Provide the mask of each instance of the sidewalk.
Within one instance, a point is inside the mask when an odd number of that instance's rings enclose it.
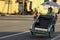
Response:
[[[33,15],[4,15],[7,16],[16,16],[27,17],[33,17]],[[1,15],[0,14],[0,16],[1,16]]]
[[[31,15],[7,15],[5,16],[0,16],[0,20],[23,20],[21,21],[25,20],[28,21],[26,20],[31,20],[29,21],[33,20],[33,16]]]

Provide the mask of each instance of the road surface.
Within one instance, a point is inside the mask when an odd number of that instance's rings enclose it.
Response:
[[[55,32],[52,37],[53,38],[48,38],[48,36],[44,35],[34,36],[33,37],[29,31],[29,29],[34,20],[33,21],[33,16],[1,16],[0,19],[0,40],[60,40],[60,16],[58,14],[58,18],[57,23],[55,27]]]

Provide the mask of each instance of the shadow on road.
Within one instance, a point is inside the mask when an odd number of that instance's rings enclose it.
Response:
[[[29,40],[50,40],[57,36],[58,36],[59,33],[60,35],[60,32],[55,32],[52,36],[52,38],[49,38],[48,35],[40,35],[32,36],[30,32],[28,33],[22,34],[23,40],[26,40],[24,39]]]
[[[36,36],[32,36],[30,32],[26,32],[28,33],[25,33],[18,35],[11,37],[3,39],[4,40],[50,40],[59,35],[57,34],[60,34],[60,32],[55,32],[52,37],[53,38],[49,38],[49,37],[45,35],[41,36],[43,35]]]

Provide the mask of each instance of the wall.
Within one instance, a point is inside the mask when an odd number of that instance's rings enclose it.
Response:
[[[28,0],[31,1],[32,1],[32,8],[34,11],[34,8],[37,8],[38,12],[42,12],[40,13],[45,14],[47,13],[47,7],[40,4],[44,3],[44,0]],[[28,2],[27,6],[28,5],[27,9],[29,10],[29,2]]]
[[[45,1],[43,0],[29,0],[32,1],[32,8],[34,11],[34,8],[37,8],[39,12],[44,13],[42,14],[46,14],[49,6],[45,6],[39,5]],[[54,12],[57,13],[58,12],[58,8],[56,7],[52,7]],[[57,4],[59,4],[60,6],[60,0],[57,0]]]
[[[18,12],[18,3],[16,3],[16,0],[9,0],[11,1],[9,5],[9,13],[8,10],[8,4],[6,0],[2,1],[0,1],[0,11],[1,13],[5,13],[5,15],[8,11],[9,14],[16,12]]]

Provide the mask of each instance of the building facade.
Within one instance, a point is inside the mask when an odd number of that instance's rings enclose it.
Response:
[[[0,0],[0,13],[9,14],[18,13],[18,2],[17,4],[16,0]]]
[[[47,1],[53,1],[60,5],[60,0],[36,0],[38,1],[34,0],[28,0],[30,1],[26,4],[28,5],[27,10],[30,11],[29,6],[30,6],[30,2],[32,2],[32,8],[34,11],[34,8],[37,8],[38,12],[41,12],[42,14],[46,14],[48,10],[49,5],[48,7],[46,6],[42,6],[41,4]],[[52,7],[54,12],[57,13],[58,11],[59,10],[55,7]]]
[[[38,9],[38,12],[44,13],[43,14],[45,14],[47,12],[47,9],[48,7],[45,6],[45,7],[41,5],[43,3],[45,2],[45,0],[0,0],[0,13],[4,13],[4,14],[14,14],[14,13],[17,13],[18,14],[19,13],[19,14],[24,12],[24,8],[27,9],[27,11],[30,11],[31,9],[33,9],[33,12],[36,7]],[[60,0],[57,0],[57,3],[60,4]],[[52,0],[46,0],[46,1],[52,1]],[[55,12],[57,9],[56,10],[54,9]],[[25,4],[27,4],[25,5]],[[26,2],[26,3],[25,3]]]

